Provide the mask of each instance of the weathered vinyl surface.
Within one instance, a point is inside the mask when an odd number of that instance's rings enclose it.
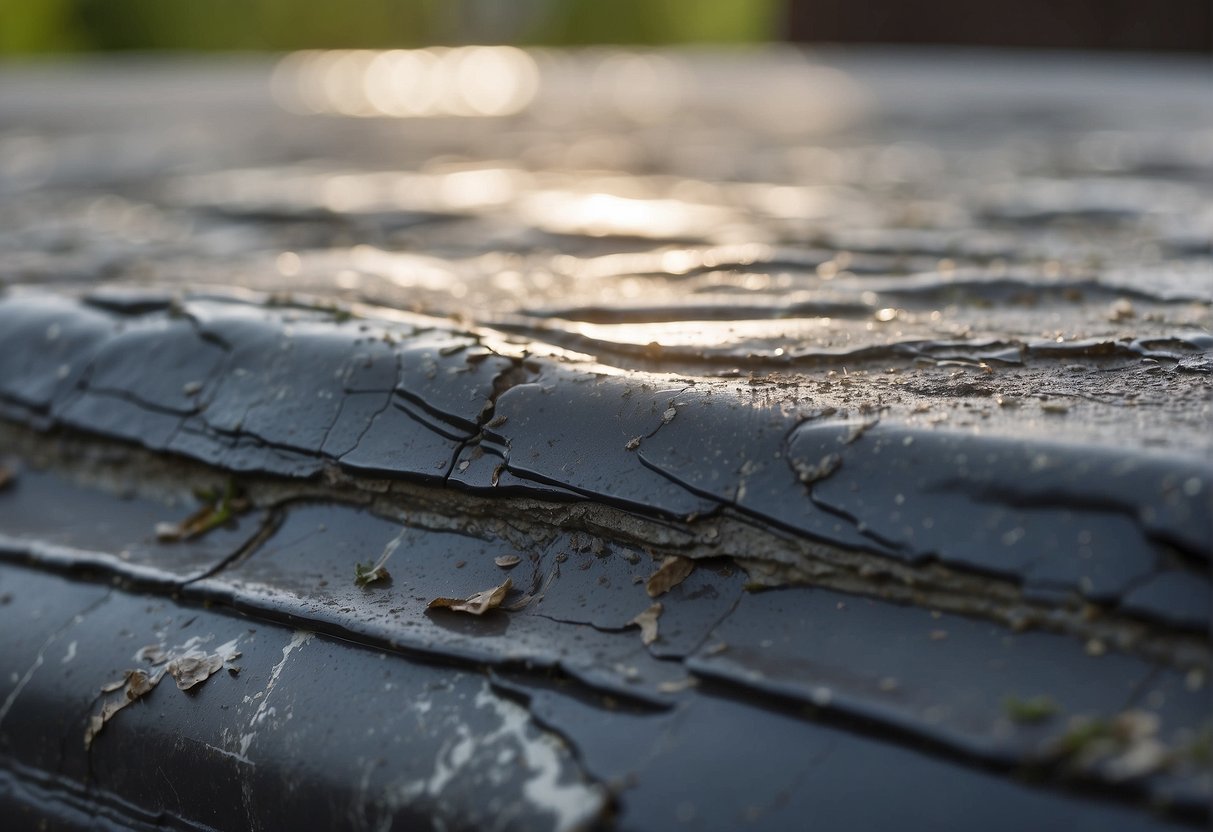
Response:
[[[267,66],[104,65],[91,71],[14,70],[0,103],[0,816],[24,827],[628,829],[947,828],[1139,829],[1208,822],[1213,786],[1209,689],[1213,472],[1210,420],[1213,129],[1199,67],[1156,63],[1042,64],[905,55],[795,57],[776,53],[747,57],[539,55],[539,95],[524,113],[500,119],[360,119],[288,115],[271,102]],[[510,579],[500,606],[480,616],[428,606],[436,598],[468,599]],[[610,92],[639,65],[658,79],[630,105]]]

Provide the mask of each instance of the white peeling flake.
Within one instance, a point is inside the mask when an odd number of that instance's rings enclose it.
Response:
[[[272,669],[266,689],[260,697],[260,701],[257,709],[250,719],[249,724],[250,729],[257,729],[261,722],[274,714],[274,709],[267,708],[270,696],[292,652],[306,645],[313,638],[314,633],[302,630],[296,630],[292,635],[291,639],[282,649],[282,658]],[[249,748],[257,735],[257,730],[253,730],[241,736],[239,753],[241,757],[246,757]]]
[[[531,777],[524,785],[523,790],[526,797],[535,809],[556,815],[555,830],[575,830],[589,826],[602,810],[605,798],[599,787],[578,781],[560,783],[563,760],[568,759],[560,754],[563,748],[557,739],[543,732],[533,736],[527,729],[531,725],[529,712],[518,704],[496,697],[486,683],[477,695],[475,703],[478,708],[491,708],[501,721],[501,727],[480,741],[485,744],[504,738],[512,738],[521,749]]]

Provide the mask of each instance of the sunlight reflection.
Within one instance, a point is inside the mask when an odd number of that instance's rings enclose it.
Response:
[[[453,48],[437,47],[421,50],[338,50],[301,52],[288,55],[279,62],[272,81],[274,94],[280,105],[293,112],[322,115],[408,117],[458,116],[463,117],[497,117],[515,114],[526,108],[537,94],[539,77],[535,61],[524,51],[509,46],[469,46]]]
[[[672,199],[644,199],[618,196],[601,192],[582,193],[559,191],[547,191],[534,194],[523,202],[523,214],[536,225],[550,231],[598,236],[629,236],[653,239],[675,239],[700,236],[704,228],[720,224],[727,214],[716,206],[698,205]]]
[[[828,317],[804,317],[795,319],[722,321],[710,320],[684,320],[647,323],[601,324],[578,321],[561,321],[562,328],[599,342],[639,346],[652,345],[658,348],[671,348],[705,346],[717,346],[764,341],[792,343],[811,342],[820,332],[829,330],[835,321]]]

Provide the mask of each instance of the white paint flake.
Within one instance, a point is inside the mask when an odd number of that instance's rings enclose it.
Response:
[[[256,729],[263,721],[276,713],[276,709],[268,707],[269,699],[292,652],[304,646],[314,637],[314,632],[298,630],[292,634],[291,640],[282,648],[282,658],[272,669],[270,678],[266,688],[259,696],[260,700],[258,707],[250,719],[249,724],[249,729]],[[248,750],[257,735],[257,730],[252,730],[240,737],[240,746],[239,755],[246,758]]]
[[[501,727],[491,734],[481,738],[481,743],[486,744],[502,738],[512,738],[521,748],[526,766],[531,775],[523,787],[524,795],[536,809],[553,814],[556,819],[555,830],[574,830],[588,827],[601,810],[605,796],[599,787],[576,780],[568,783],[560,783],[562,762],[570,758],[560,753],[566,749],[558,739],[542,731],[533,736],[526,730],[531,726],[530,713],[522,706],[494,695],[486,682],[475,701],[477,708],[491,708],[501,721]]]

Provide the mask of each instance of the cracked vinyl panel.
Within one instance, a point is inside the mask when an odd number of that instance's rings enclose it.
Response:
[[[416,664],[290,629],[119,593],[82,607],[68,628],[50,634],[56,644],[0,722],[4,774],[26,788],[39,789],[66,803],[84,798],[124,820],[147,822],[157,817],[191,828],[289,829],[315,826],[376,829],[405,825],[411,828],[576,829],[604,811],[607,793],[583,775],[567,747],[555,736],[536,728],[525,709],[492,693],[481,674]],[[85,724],[100,698],[97,692],[129,669],[147,665],[143,646],[182,644],[193,637],[204,644],[235,643],[241,655],[230,672],[222,671],[186,693],[162,684],[114,716],[85,750]],[[5,568],[2,585],[15,595],[48,595],[67,585],[62,579]],[[13,641],[32,621],[22,610],[4,606],[5,662],[18,660]],[[16,812],[11,794],[0,790],[0,801]],[[338,700],[328,694],[337,688],[346,691]]]
[[[318,824],[374,829],[404,824],[414,828],[446,828],[455,823],[495,829],[580,829],[612,816],[625,827],[666,828],[672,823],[704,829],[782,828],[811,810],[831,825],[877,829],[894,817],[928,818],[946,826],[963,818],[1006,829],[1041,823],[1047,828],[1160,829],[1160,818],[1088,795],[1043,791],[944,755],[932,754],[767,701],[684,687],[668,708],[654,710],[581,693],[576,686],[512,672],[491,682],[477,671],[425,664],[285,627],[120,592],[103,592],[63,625],[41,630],[19,609],[0,606],[6,662],[22,629],[50,644],[0,725],[3,760],[0,799],[20,826],[42,814],[68,825],[80,805],[126,828],[151,827],[154,818],[180,827],[286,829]],[[241,654],[233,671],[219,673],[187,693],[160,685],[111,718],[87,750],[81,740],[102,688],[147,662],[147,648],[191,641],[235,643]],[[60,595],[70,580],[6,566],[0,574],[13,595]],[[868,799],[871,771],[895,772],[898,783],[880,802]]]
[[[329,825],[507,828],[788,828],[809,815],[843,828],[971,826],[1133,828],[1208,821],[1210,554],[1213,550],[1209,120],[1203,69],[1177,64],[1042,57],[1030,67],[988,57],[764,52],[745,56],[534,54],[536,94],[523,111],[502,119],[317,117],[277,108],[325,67],[365,66],[364,81],[400,55],[292,56],[274,72],[258,62],[220,67],[96,65],[85,78],[22,68],[0,98],[0,354],[0,806],[33,825],[40,810],[68,823],[284,828],[323,818]],[[158,683],[184,663],[207,677],[186,692]],[[328,85],[303,98],[324,111]]]
[[[1016,440],[960,430],[926,429],[872,413],[858,418],[802,400],[753,401],[721,381],[623,377],[533,359],[516,364],[455,333],[332,320],[325,312],[269,307],[249,302],[202,300],[172,307],[195,323],[165,328],[176,319],[153,313],[113,320],[109,337],[78,339],[74,333],[98,330],[93,308],[52,306],[61,313],[38,337],[86,344],[56,359],[84,366],[78,383],[38,395],[41,366],[13,366],[0,387],[12,406],[27,408],[31,425],[60,424],[194,457],[219,468],[307,478],[334,464],[354,475],[404,478],[441,485],[456,471],[454,483],[492,494],[503,471],[513,476],[506,486],[542,498],[563,492],[665,517],[691,519],[730,507],[823,543],[913,562],[936,560],[948,567],[1008,576],[1045,600],[1070,596],[1113,608],[1132,593],[1131,610],[1201,631],[1209,613],[1199,596],[1159,579],[1170,570],[1187,570],[1183,585],[1208,586],[1213,465],[1167,453]],[[26,301],[0,301],[0,321],[13,321],[3,342],[17,354],[32,315]],[[161,381],[145,381],[138,360],[147,337],[167,340]],[[214,338],[229,355],[222,373],[207,348]],[[88,420],[83,401],[117,421]],[[196,397],[195,415],[182,411],[182,390]]]
[[[824,723],[854,724],[887,742],[993,770],[1049,772],[1080,791],[1114,787],[1122,797],[1164,805],[1185,817],[1202,812],[1210,774],[1199,750],[1210,727],[1207,711],[1208,658],[1195,634],[1160,663],[1126,631],[1097,637],[1010,630],[992,621],[821,590],[744,591],[745,572],[728,558],[656,558],[643,548],[586,531],[564,531],[541,523],[508,525],[474,512],[443,525],[434,514],[401,507],[389,519],[357,506],[335,504],[316,490],[310,498],[280,500],[264,533],[201,579],[183,577],[168,586],[181,601],[233,607],[254,618],[299,625],[418,658],[495,669],[514,679],[521,672],[564,678],[570,696],[604,696],[649,713],[682,710],[688,691],[708,679],[759,710],[789,701],[812,709]],[[502,582],[511,578],[500,608],[479,618],[431,608],[434,598],[466,597]],[[139,565],[113,556],[76,565],[151,586]],[[143,506],[93,485],[93,499],[108,504],[108,514],[139,522]],[[380,552],[385,575],[363,584],[358,569]],[[672,560],[687,566],[659,584]],[[29,510],[25,523],[36,531],[39,512]],[[70,563],[35,558],[35,562],[61,569]],[[17,489],[34,468],[18,469]],[[190,540],[170,550],[188,555]],[[638,619],[648,610],[650,632]]]

